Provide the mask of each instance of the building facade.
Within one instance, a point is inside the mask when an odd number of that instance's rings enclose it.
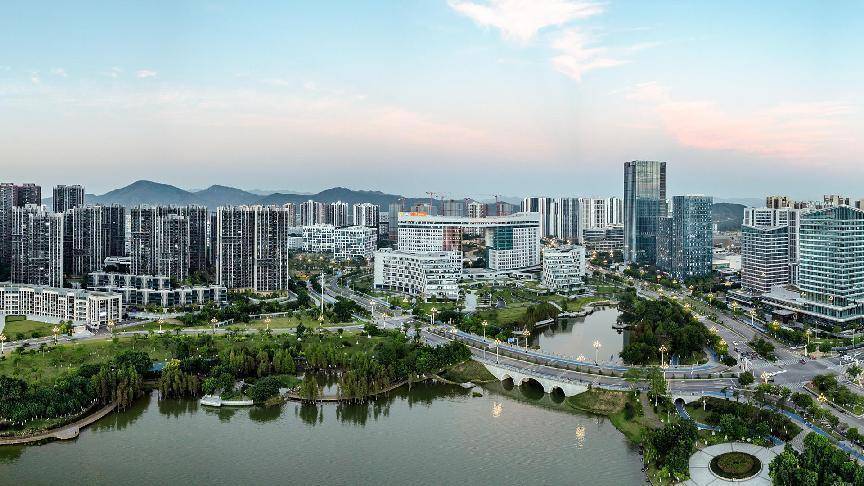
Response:
[[[218,285],[231,289],[251,289],[257,292],[268,292],[286,289],[289,278],[288,266],[289,252],[289,240],[292,236],[293,225],[290,219],[291,213],[286,207],[268,206],[226,206],[217,208],[216,219],[216,273]]]
[[[582,229],[582,224],[580,206],[580,202],[578,198],[555,198],[553,205],[554,228],[553,233],[556,238],[572,243],[577,243],[581,241]]]
[[[773,287],[790,284],[789,226],[783,225],[746,225],[742,226],[741,247],[741,286],[745,291],[758,294],[770,292]]]
[[[100,292],[42,286],[18,285],[0,285],[0,315],[24,315],[33,320],[56,323],[63,321],[71,322],[75,325],[85,325],[92,329],[104,328],[109,321],[119,322],[123,315],[123,304],[121,295],[114,293]]]
[[[42,286],[63,287],[63,248],[64,226],[63,215],[50,212],[43,206],[29,205],[22,208],[12,208],[11,258],[11,282]]]
[[[666,163],[658,161],[631,161],[624,164],[624,228],[625,234],[624,257],[627,261],[640,264],[655,265],[657,256],[656,244],[659,220],[667,216],[666,185]]]
[[[544,287],[553,292],[568,292],[582,286],[583,281],[586,271],[586,257],[585,248],[581,246],[571,246],[556,248],[544,248],[543,253],[542,282]]]
[[[657,268],[680,280],[708,275],[712,270],[713,246],[713,224],[712,213],[713,197],[697,195],[687,195],[673,197],[673,212],[671,217],[661,219],[658,225],[656,249],[657,254],[656,261]]]
[[[355,226],[363,226],[377,229],[380,217],[379,213],[380,211],[379,206],[371,203],[361,203],[352,205],[352,210],[353,216],[352,221]]]
[[[357,258],[368,261],[372,259],[377,246],[377,235],[375,229],[364,226],[349,226],[351,227],[337,228],[334,232],[334,260],[349,260]]]
[[[124,208],[120,206],[92,206],[86,205],[68,209],[63,213],[64,221],[64,270],[66,274],[75,277],[82,277],[93,271],[102,270],[106,258],[125,256],[125,224],[126,220]]]
[[[84,187],[80,185],[58,185],[53,188],[53,208],[54,212],[59,213],[84,205],[85,193]]]
[[[382,249],[375,252],[374,263],[373,283],[375,288],[405,293],[414,296],[424,296],[428,298],[459,299],[459,282],[462,265],[462,257],[455,251],[407,252],[390,249]]]

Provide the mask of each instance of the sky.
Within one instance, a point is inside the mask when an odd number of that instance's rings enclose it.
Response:
[[[614,195],[622,193],[624,160],[667,160],[669,194],[702,193],[722,197],[756,197],[777,193],[810,200],[831,192],[864,198],[864,82],[864,2],[763,1],[411,0],[389,1],[81,1],[3,0],[0,5],[0,174],[3,181],[80,184],[98,194],[143,178],[194,189],[220,184],[243,188],[315,192],[333,185],[418,196],[429,190],[449,197]]]

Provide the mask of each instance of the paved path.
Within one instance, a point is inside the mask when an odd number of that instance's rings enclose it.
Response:
[[[691,478],[681,484],[687,486],[707,486],[738,485],[743,484],[761,486],[770,486],[772,482],[769,475],[769,464],[779,452],[751,444],[734,442],[714,445],[698,451],[690,457],[689,466]],[[722,478],[714,474],[710,468],[710,463],[714,457],[729,452],[742,452],[750,454],[758,458],[761,462],[761,470],[757,475],[745,481],[735,481]]]
[[[78,436],[81,429],[92,424],[107,415],[114,410],[117,404],[116,402],[106,406],[99,410],[77,421],[62,427],[43,432],[38,434],[24,437],[6,438],[0,438],[0,446],[7,445],[17,445],[33,443],[37,443],[50,440],[67,440],[72,439]]]

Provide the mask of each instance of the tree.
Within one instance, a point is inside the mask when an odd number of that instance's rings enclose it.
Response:
[[[320,390],[316,378],[310,373],[306,373],[300,387],[300,395],[304,402],[315,402],[318,398]]]
[[[862,368],[855,364],[846,369],[846,373],[850,380],[859,382],[858,383],[861,387],[862,372]]]
[[[270,376],[260,379],[257,381],[246,390],[246,395],[256,403],[262,403],[279,394],[280,382],[276,377]]]
[[[646,377],[649,383],[651,393],[655,399],[655,407],[659,397],[665,395],[667,392],[667,384],[664,372],[659,368],[654,367],[648,370],[646,374]]]
[[[751,371],[746,371],[739,374],[738,380],[740,385],[744,387],[748,386],[754,383],[755,379]]]

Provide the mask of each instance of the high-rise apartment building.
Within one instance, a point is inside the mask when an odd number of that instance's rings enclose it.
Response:
[[[348,204],[340,201],[327,204],[327,224],[331,224],[336,227],[344,227],[349,225],[350,223],[349,219]]]
[[[778,209],[794,207],[796,202],[789,197],[782,195],[768,195],[766,199],[765,207],[771,209]]]
[[[86,205],[68,209],[63,213],[64,221],[64,270],[68,276],[82,277],[91,272],[102,270],[106,257],[125,256],[125,212],[123,206],[90,206]]]
[[[268,292],[285,289],[289,278],[288,267],[290,230],[293,226],[290,220],[290,213],[287,208],[272,206],[227,206],[217,208],[216,272],[218,284],[227,288],[247,288],[259,292]]]
[[[556,198],[553,202],[553,208],[554,226],[553,233],[556,238],[567,241],[571,243],[577,243],[581,241],[582,225],[580,210],[580,203],[578,198]]]
[[[328,212],[324,203],[309,200],[300,204],[300,226],[307,226],[317,224],[328,224]]]
[[[823,204],[826,206],[839,206],[843,205],[850,206],[850,199],[848,196],[838,195],[823,195]]]
[[[10,183],[2,183],[0,186],[0,274],[4,278],[8,278],[8,275],[3,275],[9,271],[8,267],[10,263],[11,251],[12,217],[12,211],[15,206],[15,186]]]
[[[516,205],[503,201],[497,201],[495,204],[495,216],[505,216],[513,214],[516,210]]]
[[[466,211],[469,218],[483,218],[489,216],[488,209],[488,205],[477,201],[470,201],[467,205]]]
[[[453,216],[460,217],[466,215],[465,210],[466,203],[464,200],[448,199],[441,202],[442,212],[441,210],[441,215],[446,216]]]
[[[26,183],[24,184],[15,186],[15,201],[14,205],[18,207],[24,207],[28,205],[34,205],[41,206],[42,202],[41,190],[41,186],[31,183]]]
[[[379,221],[379,206],[371,203],[361,203],[359,204],[354,204],[352,208],[353,217],[352,221],[355,226],[363,226],[377,229]]]
[[[610,197],[606,198],[579,198],[580,210],[580,217],[583,228],[604,228],[610,226],[622,224],[623,214],[623,208],[622,199],[615,197]]]
[[[84,187],[80,185],[58,185],[53,188],[53,208],[54,212],[59,213],[84,205],[85,193]]]
[[[674,196],[672,217],[661,218],[658,226],[657,241],[657,266],[659,270],[667,272],[675,278],[682,280],[692,277],[698,277],[710,274],[712,267],[713,241],[713,226],[712,213],[713,197],[698,195]]]
[[[742,268],[741,273],[741,282],[743,290],[753,293],[769,293],[773,287],[785,285],[790,283],[789,225],[752,225],[744,224],[742,228],[741,243]]]
[[[288,214],[287,218],[290,225],[295,227],[300,225],[299,217],[298,212],[298,206],[294,203],[286,203],[282,206]]]
[[[523,199],[521,206],[521,212],[530,212],[539,214],[540,230],[541,237],[549,237],[554,236],[555,221],[554,216],[554,199],[547,197],[527,197]]]
[[[23,208],[13,208],[12,213],[11,252],[11,282],[58,287],[63,287],[63,215],[47,211],[43,206],[29,205]]]
[[[131,231],[130,253],[132,273],[138,275],[164,275],[181,281],[188,278],[192,272],[201,271],[207,268],[208,211],[204,206],[159,206],[139,205],[130,209]]]
[[[625,233],[624,256],[627,261],[642,264],[654,265],[657,259],[656,242],[660,219],[667,216],[666,185],[666,162],[654,161],[632,161],[624,163],[624,227]]]

